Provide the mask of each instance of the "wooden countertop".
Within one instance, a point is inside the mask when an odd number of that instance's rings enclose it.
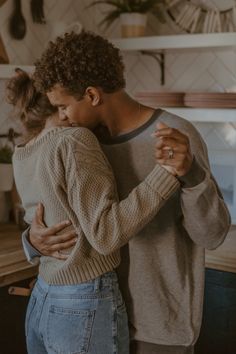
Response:
[[[30,264],[26,259],[23,250],[21,240],[21,232],[15,224],[0,224],[0,287],[11,284],[18,281],[29,278],[37,274],[37,267]],[[232,226],[230,231],[224,242],[220,247],[213,251],[206,251],[206,267],[209,268],[236,273],[236,226]]]
[[[16,225],[12,224],[0,224],[0,287],[11,284],[18,281],[29,278],[37,274],[37,266],[33,266],[26,260],[22,246],[21,239],[21,232]]]
[[[231,225],[231,229],[222,245],[215,250],[213,251],[206,251],[206,267],[209,268],[236,273],[236,225],[232,226]]]

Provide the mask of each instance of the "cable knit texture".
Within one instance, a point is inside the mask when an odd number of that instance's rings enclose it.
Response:
[[[120,262],[120,255],[119,248],[125,244],[152,219],[165,202],[179,187],[178,180],[160,166],[156,165],[144,181],[139,185],[123,200],[119,203],[115,180],[110,166],[95,136],[87,128],[55,128],[49,130],[33,144],[16,148],[13,159],[15,179],[26,213],[25,218],[27,222],[31,224],[38,201],[45,205],[45,221],[48,227],[66,219],[72,220],[72,224],[68,229],[75,228],[78,235],[77,243],[69,252],[69,258],[65,261],[58,260],[51,257],[41,257],[39,272],[41,277],[49,284],[70,285],[85,282],[117,267]]]

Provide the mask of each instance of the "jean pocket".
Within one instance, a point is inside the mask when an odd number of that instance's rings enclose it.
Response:
[[[31,316],[35,306],[36,302],[36,298],[35,296],[31,294],[29,302],[27,308],[25,320],[25,332],[26,336],[28,336],[29,328],[30,328]]]
[[[52,305],[49,310],[49,315],[47,329],[47,337],[48,345],[55,353],[66,354],[85,354],[88,352],[90,339],[95,315],[95,311],[80,309],[65,308],[59,307]]]

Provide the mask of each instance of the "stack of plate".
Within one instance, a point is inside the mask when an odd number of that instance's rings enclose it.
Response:
[[[135,98],[141,103],[155,108],[160,107],[183,107],[184,105],[184,95],[186,95],[182,92],[139,92],[135,94]]]
[[[236,108],[236,93],[211,93],[205,92],[207,93],[194,92],[196,93],[186,93],[184,97],[184,105],[188,107],[201,108]]]

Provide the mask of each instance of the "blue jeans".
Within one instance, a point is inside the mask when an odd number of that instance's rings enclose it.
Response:
[[[61,286],[47,285],[39,276],[32,293],[28,306],[26,316],[26,337],[28,354],[129,354],[129,341],[127,316],[125,306],[118,285],[117,277],[115,272],[109,272],[89,282],[68,286]]]

